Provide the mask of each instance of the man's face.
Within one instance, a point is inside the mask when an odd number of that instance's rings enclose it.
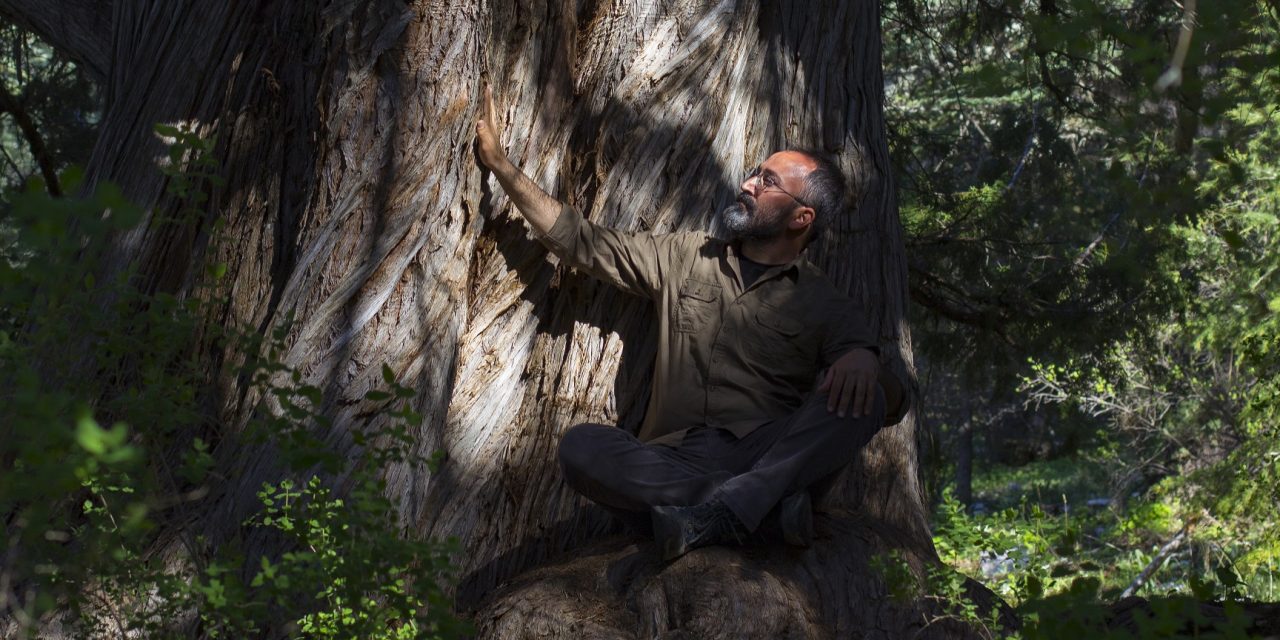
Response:
[[[781,235],[790,227],[795,210],[803,205],[792,194],[797,194],[804,188],[807,175],[817,166],[810,158],[797,152],[783,151],[772,155],[742,183],[737,202],[721,212],[721,221],[735,239],[769,240]]]

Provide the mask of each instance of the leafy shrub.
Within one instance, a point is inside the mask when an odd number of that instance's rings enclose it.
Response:
[[[402,530],[380,474],[388,463],[436,464],[412,453],[407,428],[423,420],[412,408],[413,391],[399,384],[390,368],[382,369],[386,387],[369,392],[388,418],[384,431],[354,434],[359,445],[354,455],[339,456],[321,441],[329,420],[317,411],[324,395],[279,361],[285,328],[263,337],[248,328],[212,326],[201,316],[219,300],[216,284],[225,266],[208,265],[212,287],[183,297],[140,291],[132,271],[102,277],[111,236],[137,226],[143,215],[106,182],[81,197],[52,198],[35,179],[22,192],[10,193],[7,226],[15,232],[0,250],[0,474],[0,509],[5,525],[0,572],[0,636],[27,637],[56,622],[84,637],[170,636],[249,637],[274,629],[296,637],[445,638],[467,632],[453,616],[444,589],[452,579],[453,542],[419,541]],[[269,532],[280,541],[277,554],[247,554],[233,544],[206,550],[200,537],[178,563],[154,553],[156,527],[181,506],[187,513],[222,482],[209,433],[217,433],[205,401],[213,374],[199,346],[203,343],[229,348],[244,362],[238,373],[266,397],[248,433],[286,451],[289,474],[259,489],[260,509],[243,524],[246,530]],[[157,130],[174,141],[167,169],[172,193],[181,204],[172,218],[152,220],[151,225],[173,224],[201,214],[205,185],[217,182],[211,142],[186,129],[167,127]],[[60,178],[67,193],[76,192],[80,174],[72,169]]]

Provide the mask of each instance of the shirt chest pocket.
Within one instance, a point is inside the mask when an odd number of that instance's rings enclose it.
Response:
[[[745,346],[749,358],[759,365],[767,367],[776,373],[784,375],[797,374],[812,367],[812,363],[816,358],[812,348],[812,335],[806,335],[803,321],[766,305],[755,310],[754,317],[750,323],[749,340]]]
[[[683,333],[696,333],[712,325],[718,318],[721,286],[691,279],[687,279],[682,285],[678,295],[676,318],[676,330]]]
[[[765,328],[765,336],[794,339],[801,333],[802,327],[800,322],[768,307],[762,307],[756,311],[756,319],[759,325]]]

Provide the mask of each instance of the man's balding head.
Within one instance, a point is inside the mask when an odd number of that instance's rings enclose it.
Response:
[[[806,241],[810,243],[817,238],[845,207],[848,194],[847,182],[834,156],[823,152],[807,149],[795,149],[784,152],[804,156],[813,168],[804,177],[804,186],[798,194],[800,200],[815,210],[815,217]]]
[[[780,151],[771,155],[743,181],[737,203],[722,212],[721,218],[727,229],[738,239],[765,240],[788,237],[803,241],[802,247],[818,235],[831,218],[837,215],[843,205],[845,194],[845,183],[838,166],[830,156],[812,150],[796,149]]]

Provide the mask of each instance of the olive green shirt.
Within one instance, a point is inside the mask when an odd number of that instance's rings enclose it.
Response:
[[[592,223],[566,204],[543,241],[565,264],[654,302],[657,313],[657,351],[650,402],[638,439],[678,443],[686,429],[702,426],[725,428],[740,437],[764,424],[794,412],[818,382],[818,373],[855,347],[877,351],[876,340],[861,309],[831,283],[819,269],[802,256],[786,264],[771,267],[748,288],[743,288],[736,245],[694,231],[663,234],[621,231]]]

